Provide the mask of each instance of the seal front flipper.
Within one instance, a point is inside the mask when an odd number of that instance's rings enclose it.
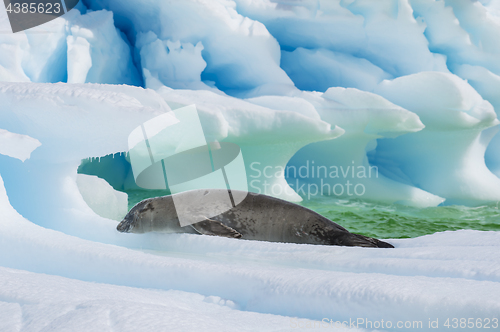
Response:
[[[394,248],[394,246],[386,242],[373,238],[365,236],[358,234],[348,232],[344,232],[341,234],[337,234],[334,238],[332,245],[351,246],[365,247],[382,248]]]
[[[241,234],[232,228],[225,225],[220,222],[209,219],[205,220],[191,225],[190,226],[200,234],[220,236],[232,238],[241,238],[243,234]]]

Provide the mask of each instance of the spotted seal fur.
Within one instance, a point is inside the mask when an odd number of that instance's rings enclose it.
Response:
[[[306,244],[348,246],[387,248],[394,248],[391,244],[372,238],[357,234],[351,233],[343,227],[315,212],[302,206],[276,198],[260,194],[250,193],[246,196],[240,204],[225,212],[209,218],[201,216],[200,221],[193,224],[182,227],[178,218],[172,195],[147,199],[140,202],[133,207],[117,227],[117,231],[131,233],[159,232],[172,233],[194,233],[252,240]],[[214,203],[228,195],[228,191],[220,189],[204,189],[202,193],[195,191],[186,192],[175,194],[177,199],[184,199],[189,202],[190,195],[213,195]],[[197,207],[192,204],[187,204],[188,212],[199,213]],[[238,193],[233,190],[232,194]]]

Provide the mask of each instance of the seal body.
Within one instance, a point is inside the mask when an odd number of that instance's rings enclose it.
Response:
[[[241,203],[225,212],[215,216],[205,218],[200,215],[199,222],[182,227],[178,218],[172,195],[143,200],[131,209],[117,227],[120,232],[140,233],[151,232],[180,233],[195,233],[253,240],[307,244],[353,246],[369,247],[392,248],[390,244],[379,240],[350,232],[341,226],[313,211],[302,206],[262,194],[249,193]],[[228,191],[220,189],[203,189],[203,195],[214,195],[215,201],[219,197],[227,196]],[[193,206],[187,203],[187,210],[192,209],[193,214],[199,215],[199,211],[193,202]],[[180,193],[175,195],[185,195],[175,198],[188,198],[197,191]]]

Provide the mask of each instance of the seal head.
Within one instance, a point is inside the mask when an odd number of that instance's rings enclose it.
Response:
[[[171,196],[162,196],[164,197],[146,199],[136,204],[118,225],[117,230],[121,232],[129,233],[164,232],[172,233],[173,232],[180,232],[180,227],[175,208]]]

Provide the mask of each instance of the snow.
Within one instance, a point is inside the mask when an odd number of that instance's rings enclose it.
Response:
[[[397,247],[393,250],[300,245],[236,240],[185,234],[132,236],[128,234],[116,234],[115,239],[121,246],[92,242],[34,225],[22,217],[10,206],[4,188],[0,193],[0,202],[3,213],[9,218],[2,220],[1,251],[10,253],[0,257],[2,282],[0,301],[8,300],[9,310],[2,312],[2,323],[18,324],[21,312],[25,325],[62,327],[71,324],[96,324],[107,327],[126,323],[145,331],[151,325],[170,323],[181,329],[189,330],[193,324],[204,321],[209,329],[228,328],[235,318],[247,321],[249,331],[260,327],[290,330],[290,316],[322,321],[324,317],[342,321],[360,317],[370,320],[422,320],[425,324],[429,318],[443,320],[447,317],[494,317],[500,308],[496,296],[500,274],[498,258],[498,232],[461,231],[441,233],[410,240],[391,240]],[[137,316],[126,314],[138,310]],[[142,248],[143,252],[126,248]]]
[[[297,202],[319,194],[319,190],[343,187],[342,195],[332,191],[325,195],[423,207],[451,204],[478,205],[500,201],[500,137],[498,131],[500,104],[500,5],[498,0],[465,1],[395,0],[380,2],[357,0],[232,0],[134,1],[84,0],[67,14],[35,28],[12,34],[6,13],[0,5],[0,257],[0,331],[89,330],[149,331],[170,328],[177,331],[284,331],[315,327],[326,322],[364,321],[338,330],[394,330],[365,324],[369,322],[423,321],[421,330],[431,330],[430,321],[445,322],[447,318],[498,318],[500,285],[499,232],[460,231],[439,233],[413,239],[388,239],[396,248],[390,250],[269,243],[184,234],[121,234],[116,231],[117,222],[127,211],[127,195],[116,190],[137,188],[127,152],[129,135],[144,123],[153,123],[169,112],[194,103],[207,142],[233,142],[241,148],[250,190]],[[340,175],[321,178],[309,172],[320,165]],[[288,168],[307,168],[308,177],[284,172]],[[167,142],[180,151],[183,143],[173,139]]]
[[[234,326],[238,326],[239,331],[270,331],[285,330],[290,324],[290,318],[276,315],[264,314],[233,310],[232,302],[215,297],[177,291],[150,290],[85,282],[59,277],[1,268],[0,277],[11,291],[7,292],[4,287],[0,296],[12,296],[13,290],[17,290],[14,302],[1,302],[0,306],[5,317],[0,324],[1,331],[14,331],[20,329],[23,324],[33,330],[83,331],[106,331],[110,330],[129,331],[158,331],[169,327],[179,331],[192,331],[202,329],[206,331],[234,331]],[[293,321],[305,325],[311,321],[304,319]],[[350,329],[347,331],[359,331],[359,329]]]

